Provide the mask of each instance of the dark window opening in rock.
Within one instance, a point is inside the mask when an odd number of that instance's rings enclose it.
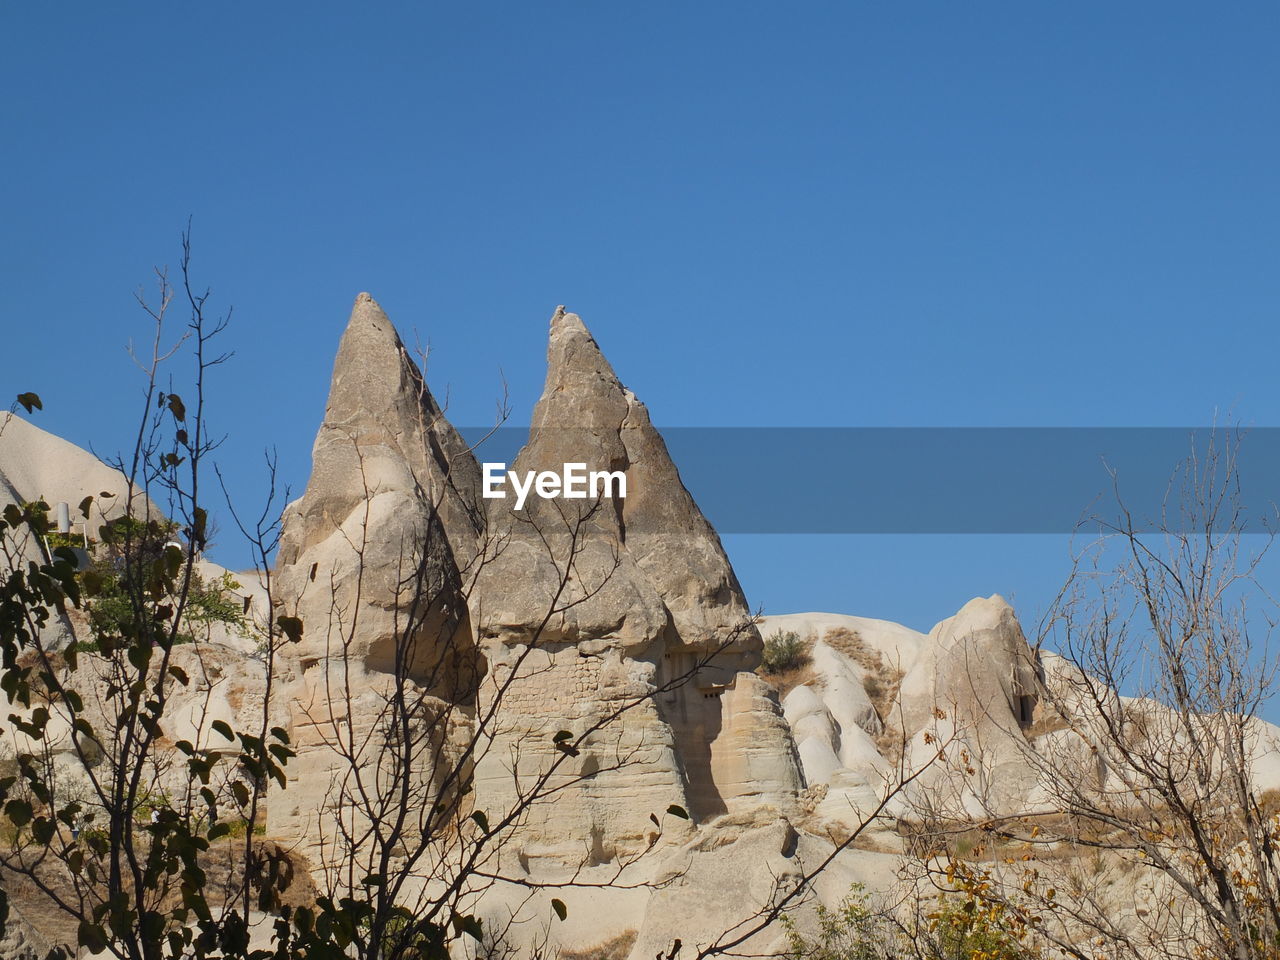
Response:
[[[1035,706],[1035,697],[1027,695],[1017,697],[1017,714],[1019,723],[1023,726],[1030,726],[1033,721],[1033,717]]]

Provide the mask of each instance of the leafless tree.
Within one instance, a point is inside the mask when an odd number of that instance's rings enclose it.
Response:
[[[1280,871],[1276,763],[1280,758],[1280,739],[1262,716],[1276,691],[1276,657],[1270,641],[1276,605],[1259,572],[1271,537],[1251,534],[1240,489],[1238,433],[1216,430],[1178,470],[1159,517],[1149,526],[1129,511],[1116,483],[1117,519],[1099,521],[1103,533],[1078,556],[1071,575],[1041,630],[1038,654],[1045,683],[1025,758],[1040,792],[1018,815],[1000,814],[980,823],[955,821],[937,834],[930,873],[943,889],[962,889],[1033,933],[1044,951],[1076,957],[1272,958],[1280,952]]]

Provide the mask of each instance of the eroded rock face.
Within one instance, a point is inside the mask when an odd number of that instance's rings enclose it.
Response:
[[[960,722],[1020,735],[1021,725],[1030,723],[1040,687],[1035,662],[1013,608],[1000,595],[970,600],[956,615],[935,625],[919,660],[903,679],[900,692],[901,724],[910,735],[925,727],[935,709],[950,710]]]
[[[795,753],[772,691],[750,672],[758,663],[761,641],[720,541],[689,495],[643,404],[623,386],[581,319],[560,309],[551,320],[546,387],[533,415],[530,438],[512,469],[561,471],[565,463],[584,463],[587,471],[617,471],[626,476],[626,497],[552,501],[531,499],[517,515],[510,500],[493,500],[488,529],[504,546],[483,574],[471,611],[491,660],[516,668],[516,695],[503,705],[502,716],[514,732],[501,734],[476,772],[482,795],[500,803],[513,800],[517,775],[536,769],[536,762],[513,764],[510,740],[518,730],[522,746],[548,743],[565,716],[554,700],[563,690],[561,671],[583,674],[575,694],[594,709],[623,706],[605,676],[627,676],[630,697],[650,698],[615,719],[588,740],[586,764],[609,770],[563,796],[555,817],[601,831],[634,850],[652,829],[648,816],[675,802],[701,820],[732,810],[790,803],[801,785]]]
[[[320,848],[339,808],[349,810],[357,770],[376,778],[386,760],[385,743],[392,697],[407,703],[407,725],[421,747],[412,789],[426,796],[452,755],[447,745],[457,739],[484,670],[473,641],[464,585],[474,562],[485,520],[477,505],[478,469],[468,448],[445,418],[384,312],[368,294],[358,296],[337,355],[327,409],[314,446],[312,474],[304,496],[286,509],[279,557],[278,596],[284,613],[302,620],[302,641],[288,648],[286,688],[296,759],[289,764],[290,787],[270,805],[269,828],[277,835],[302,838],[314,860],[325,858]],[[354,759],[341,757],[334,744],[346,744]]]
[[[855,826],[906,772],[922,771],[918,781],[888,804],[889,813],[909,819],[937,815],[980,818],[1034,805],[1037,795],[1030,731],[1042,689],[1040,660],[1028,645],[1012,607],[999,596],[974,599],[926,635],[884,621],[826,614],[801,614],[766,618],[765,632],[792,631],[806,641],[811,675],[784,699],[784,713],[799,752],[808,784],[826,791],[814,810],[819,819]]]
[[[795,753],[772,691],[752,673],[761,643],[739,586],[715,533],[691,499],[643,405],[624,388],[580,319],[560,310],[552,320],[546,389],[533,415],[530,439],[511,469],[561,471],[568,462],[626,475],[627,498],[530,500],[517,516],[512,501],[481,501],[477,462],[436,404],[386,316],[367,294],[358,298],[341,345],[306,494],[286,510],[278,584],[285,612],[303,622],[303,638],[289,654],[291,735],[299,756],[289,764],[290,785],[270,806],[272,833],[309,839],[308,854],[322,859],[323,823],[340,808],[342,784],[353,766],[331,747],[337,737],[374,743],[397,662],[408,664],[428,755],[419,776],[425,797],[466,723],[477,736],[474,804],[493,819],[519,807],[531,781],[562,756],[555,734],[587,735],[577,755],[557,769],[555,801],[530,808],[517,835],[522,864],[603,862],[648,847],[657,816],[674,803],[702,819],[731,810],[788,805],[801,785]],[[436,730],[431,725],[450,707],[453,719]]]
[[[14,905],[10,904],[2,935],[0,939],[0,956],[8,960],[66,960],[74,954],[70,945],[53,945],[31,925]]]
[[[956,615],[935,625],[914,666],[904,677],[892,716],[909,742],[906,749],[913,765],[920,766],[936,756],[938,743],[955,743],[948,756],[963,755],[972,759],[964,766],[965,776],[939,763],[917,782],[915,794],[928,797],[931,805],[953,808],[959,814],[981,817],[1023,808],[1035,790],[1035,775],[1027,761],[1028,741],[1024,730],[1031,725],[1041,689],[1038,663],[1011,607],[1001,596],[971,599]]]
[[[577,642],[606,638],[630,651],[643,650],[656,640],[674,637],[671,613],[628,545],[626,511],[634,486],[629,475],[627,500],[546,500],[532,495],[518,515],[511,499],[490,500],[490,527],[498,544],[493,562],[484,572],[472,605],[480,635],[512,644],[530,641],[536,632],[539,642]],[[565,463],[584,463],[587,471],[628,471],[631,461],[621,432],[629,411],[628,395],[579,318],[560,309],[552,319],[545,390],[533,413],[529,440],[511,468],[518,474],[547,470],[560,473]],[[568,560],[572,556],[574,570],[568,577]]]
[[[91,518],[91,536],[97,538],[96,525],[104,519],[112,519],[124,514],[126,501],[130,494],[127,477],[91,453],[11,413],[0,412],[0,497],[7,495],[27,501],[44,500],[52,509],[60,502],[68,503],[76,532],[81,530],[82,515],[77,507],[86,495],[94,497]],[[138,490],[133,490],[134,515],[139,518],[163,519],[161,511]]]
[[[478,504],[479,471],[469,449],[443,415],[385,313],[367,293],[358,296],[336,358],[328,405],[314,445],[312,474],[304,496],[286,509],[279,555],[279,596],[304,622],[304,638],[296,653],[304,660],[347,655],[374,670],[391,671],[398,651],[411,659],[410,675],[442,690],[456,678],[440,671],[437,656],[446,650],[467,656],[470,645],[463,580],[473,560],[484,519]],[[466,669],[460,661],[449,668]]]

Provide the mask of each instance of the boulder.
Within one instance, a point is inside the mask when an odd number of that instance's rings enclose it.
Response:
[[[935,626],[913,669],[904,678],[891,716],[911,742],[907,752],[918,767],[937,754],[937,744],[949,744],[945,763],[936,764],[912,787],[915,796],[929,796],[930,812],[979,817],[1021,812],[1038,786],[1026,733],[1043,689],[1038,660],[1028,645],[1012,608],[999,595],[971,600],[957,614]]]
[[[952,715],[960,724],[1022,740],[1022,727],[1030,723],[1041,688],[1036,658],[1030,649],[1011,606],[1000,595],[970,600],[956,615],[935,625],[914,667],[902,680],[898,701],[899,710],[891,711],[909,736],[926,727],[937,708]]]

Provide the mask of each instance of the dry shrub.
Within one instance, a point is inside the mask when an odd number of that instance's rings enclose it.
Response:
[[[796,687],[812,682],[817,677],[813,669],[810,654],[816,638],[810,636],[802,639],[793,631],[778,630],[766,637],[762,661],[757,673],[766,679],[776,690],[780,699]]]

